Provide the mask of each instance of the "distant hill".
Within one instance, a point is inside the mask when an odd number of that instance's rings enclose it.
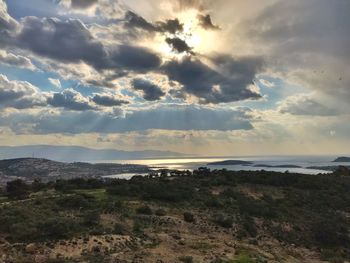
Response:
[[[350,157],[339,157],[332,162],[350,162]]]
[[[270,165],[260,164],[256,164],[258,165],[254,165],[254,167],[270,168],[302,168],[301,166],[295,165]]]
[[[222,161],[216,162],[208,163],[208,165],[217,166],[224,165],[222,166],[227,165],[250,165],[254,164],[252,162],[237,160],[224,160],[226,161]]]
[[[4,182],[19,178],[30,181],[36,178],[39,178],[45,181],[60,179],[68,179],[81,177],[82,178],[91,178],[124,173],[146,173],[150,170],[148,167],[143,165],[104,163],[93,164],[80,162],[68,163],[53,161],[47,159],[35,158],[18,158],[14,159],[10,159],[0,160],[0,185],[4,185]]]
[[[152,158],[177,157],[186,156],[183,154],[174,152],[166,151],[122,151],[110,149],[100,149],[100,150],[76,146],[63,146],[41,145],[30,145],[28,146],[15,146],[17,147],[0,146],[0,159],[23,158],[33,157],[38,158],[43,158],[58,161],[68,162],[89,161],[118,160],[139,159]]]

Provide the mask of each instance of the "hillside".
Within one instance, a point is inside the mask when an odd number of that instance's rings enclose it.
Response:
[[[212,162],[207,164],[210,166],[220,166],[237,165],[250,165],[254,164],[252,162],[237,160],[224,160],[226,161]]]
[[[33,157],[40,158],[44,158],[57,161],[70,162],[78,162],[114,160],[145,159],[143,158],[154,158],[175,157],[184,156],[183,154],[169,151],[122,151],[110,149],[93,149],[84,147],[72,146],[36,145],[30,145],[26,146],[15,146],[17,147],[0,146],[0,159],[23,158]]]
[[[116,180],[106,181],[77,179],[47,184],[24,185],[14,181],[0,199],[0,252],[3,262],[23,263],[30,262],[61,263],[79,262],[83,263],[114,262],[157,262],[260,263],[265,262],[278,263],[282,262],[295,263],[348,262],[350,258],[350,240],[349,236],[350,216],[350,178],[339,175],[308,175],[268,172],[249,172],[211,171],[204,169],[192,172],[177,172],[178,176],[164,177],[135,177],[131,180]]]
[[[339,157],[337,158],[332,162],[350,162],[350,157]]]
[[[17,158],[15,159],[0,160],[0,186],[6,182],[18,178],[29,182],[35,179],[39,179],[44,182],[60,179],[70,179],[80,177],[90,178],[123,173],[142,173],[150,171],[147,166],[140,165],[104,164],[95,164],[76,162],[78,163],[66,163],[37,158]]]

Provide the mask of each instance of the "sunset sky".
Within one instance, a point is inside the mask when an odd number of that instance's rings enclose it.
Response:
[[[165,150],[206,156],[213,155],[332,154],[347,154],[350,150],[350,0],[201,0],[0,0],[0,145],[73,145],[124,150]]]

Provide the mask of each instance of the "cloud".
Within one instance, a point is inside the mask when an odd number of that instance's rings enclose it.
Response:
[[[166,32],[173,34],[175,34],[184,30],[184,25],[181,23],[180,23],[179,19],[175,18],[177,19],[169,19],[164,22],[161,22],[163,21],[157,23],[157,28],[159,31]]]
[[[39,55],[67,62],[78,62],[82,60],[96,68],[100,68],[104,66],[107,54],[102,44],[94,39],[90,32],[81,21],[72,19],[64,21],[54,18],[48,18],[26,17],[22,20],[23,28],[14,40],[15,44],[22,48],[30,50]]]
[[[153,53],[153,52],[146,48],[127,45],[120,45],[115,49],[110,52],[110,64],[111,62],[110,68],[117,67],[127,70],[142,72],[151,71],[157,69],[161,64],[161,60],[159,56]]]
[[[2,63],[6,65],[15,67],[28,69],[30,70],[34,70],[37,68],[32,64],[31,60],[26,57],[20,55],[16,55],[11,53],[9,53],[5,50],[1,50],[0,48],[0,63]]]
[[[61,83],[59,79],[49,78],[48,77],[49,82],[54,86],[57,88],[62,88]]]
[[[156,101],[161,99],[165,94],[160,87],[147,80],[143,79],[135,79],[132,81],[132,85],[135,90],[138,90],[143,92],[143,97],[145,100],[152,101]]]
[[[183,40],[177,37],[173,38],[166,38],[166,41],[173,49],[175,51],[178,53],[183,53],[185,52],[191,54],[195,54],[192,52],[192,48],[188,46],[188,44]]]
[[[84,111],[97,109],[92,105],[91,105],[88,99],[84,97],[78,92],[72,89],[66,89],[60,93],[53,93],[52,96],[47,99],[47,103],[53,107],[62,108],[75,111]]]
[[[146,19],[139,15],[131,11],[127,11],[124,18],[125,22],[125,27],[130,29],[135,28],[136,28],[151,32],[161,32],[165,33],[166,32],[171,34],[175,34],[178,32],[182,32],[184,29],[183,25],[177,18],[173,19],[168,19],[164,21],[159,21],[155,23],[154,24],[147,21]]]
[[[263,9],[258,15],[237,26],[243,31],[247,41],[258,43],[253,52],[260,52],[266,58],[270,72],[279,73],[288,81],[337,99],[342,103],[347,103],[350,98],[350,69],[349,65],[350,55],[350,18],[349,13],[350,1],[338,1],[316,0],[305,1],[301,0],[289,1],[283,1],[279,0]]]
[[[213,24],[211,17],[209,14],[205,15],[200,14],[198,15],[199,25],[205,29],[210,30],[218,30],[221,28],[218,26]]]
[[[142,17],[131,11],[127,11],[124,19],[126,22],[125,21],[125,26],[128,28],[139,28],[147,31],[151,31],[153,32],[157,31],[157,28],[153,24],[148,22],[147,20]]]
[[[212,130],[220,130],[224,131],[233,130],[249,130],[253,128],[248,119],[245,118],[245,114],[241,111],[189,106],[167,105],[169,106],[161,106],[153,108],[138,110],[124,114],[118,110],[114,116],[100,111],[82,111],[68,112],[64,111],[59,114],[51,114],[47,112],[36,118],[27,117],[33,128],[33,133],[45,134],[54,133],[121,133],[134,131],[157,130],[201,130],[205,131]],[[22,119],[23,126],[26,122]]]
[[[99,1],[97,0],[71,0],[71,6],[72,8],[81,9],[85,9],[90,7],[94,5]]]
[[[244,58],[240,59],[236,59],[226,56],[217,56],[212,59],[218,68],[215,70],[211,68],[196,58],[186,58],[181,61],[170,61],[162,67],[163,72],[168,76],[170,80],[178,82],[183,86],[182,90],[186,93],[197,97],[201,103],[224,103],[248,99],[258,99],[262,96],[248,88],[257,73],[258,73],[262,66],[262,62],[259,58],[254,59]]]
[[[18,25],[17,21],[10,16],[7,11],[7,6],[4,0],[0,0],[0,36],[6,33],[6,31],[10,31],[15,30]]]
[[[48,18],[26,17],[20,22],[23,26],[19,33],[8,38],[6,42],[20,48],[29,50],[41,56],[64,62],[73,63],[78,63],[82,61],[92,66],[97,70],[113,69],[121,72],[125,71],[136,71],[141,72],[153,69],[159,67],[161,61],[158,55],[146,48],[125,44],[117,45],[107,48],[93,36],[87,27],[79,20],[75,19],[71,19],[63,21],[56,18]]]
[[[4,75],[0,74],[0,108],[12,108],[21,109],[32,108],[40,106],[45,106],[46,104],[45,97],[40,92],[37,88],[28,82],[22,81],[11,81]]]
[[[91,77],[82,79],[86,84],[95,85],[105,84],[109,87],[112,87],[116,78],[127,75],[131,72],[144,73],[163,73],[172,81],[180,83],[183,87],[182,91],[178,92],[176,96],[184,97],[188,94],[197,97],[200,103],[225,103],[235,101],[260,98],[260,94],[252,90],[249,86],[261,67],[261,62],[257,60],[238,59],[220,57],[209,58],[215,67],[209,67],[198,59],[188,57],[181,61],[169,61],[162,65],[162,61],[159,55],[146,48],[127,44],[119,44],[107,45],[97,39],[81,21],[76,19],[61,20],[56,18],[25,17],[21,21],[22,29],[11,39],[13,44],[18,47],[29,50],[38,55],[69,64],[85,63],[92,66],[102,78]],[[153,25],[131,12],[127,12],[130,17],[128,21],[134,26],[171,32],[176,32],[183,29],[181,23],[176,19],[159,22]],[[186,52],[190,55],[194,54],[186,42],[178,37],[169,37],[165,40],[176,51],[180,53]],[[155,93],[145,93],[145,99],[150,100],[156,100],[163,96],[162,90]],[[114,73],[105,75],[106,71]],[[60,98],[64,95],[56,94]],[[108,76],[114,76],[110,80]]]
[[[307,115],[318,116],[335,116],[341,114],[338,110],[329,107],[316,100],[317,99],[305,94],[301,95],[291,96],[285,100],[281,102],[279,108],[278,107],[279,112],[284,113],[288,113],[294,115],[304,115],[309,116]]]
[[[188,9],[193,8],[200,10],[202,10],[204,8],[204,4],[203,1],[199,0],[177,0],[173,2],[175,2],[175,7],[174,5],[175,10],[180,10],[180,11]]]
[[[129,102],[125,100],[121,99],[114,95],[109,93],[105,93],[103,94],[94,94],[94,95],[91,99],[92,101],[98,105],[108,107],[121,106],[125,104],[129,104]]]

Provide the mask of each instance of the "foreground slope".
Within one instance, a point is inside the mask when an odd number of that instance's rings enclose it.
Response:
[[[345,176],[323,175],[302,175],[285,173],[213,171],[203,169],[195,172],[174,172],[172,177],[166,177],[166,171],[162,172],[163,177],[148,178],[136,177],[129,181],[123,180],[106,181],[77,179],[46,184],[34,183],[31,187],[18,182],[12,183],[1,199],[0,212],[0,262],[176,262],[344,262],[350,259],[349,219],[350,215],[350,178]]]

